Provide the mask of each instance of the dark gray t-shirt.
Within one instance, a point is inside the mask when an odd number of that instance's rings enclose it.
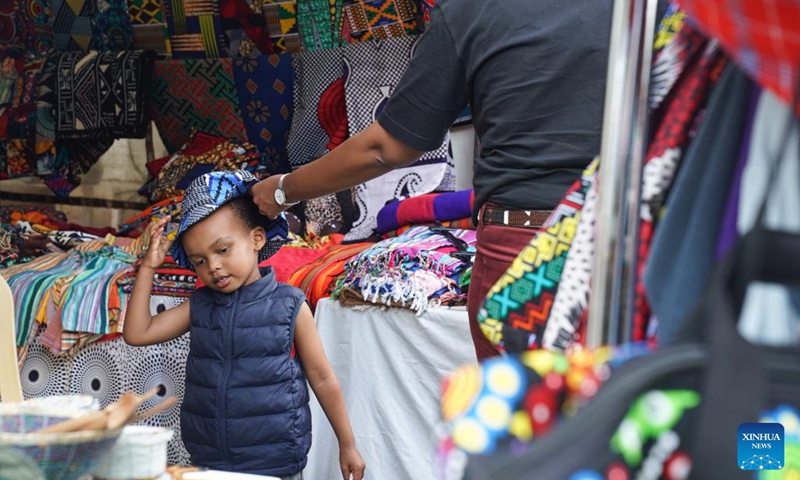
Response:
[[[487,200],[514,209],[552,209],[590,160],[599,153],[605,88],[612,0],[438,0],[429,28],[419,41],[411,63],[378,120],[384,129],[406,145],[424,152],[438,148],[448,129],[467,103],[471,105],[476,131],[481,143],[481,152],[474,168],[475,211]]]

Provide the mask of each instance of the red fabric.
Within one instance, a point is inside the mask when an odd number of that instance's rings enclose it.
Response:
[[[275,272],[277,281],[284,283],[288,283],[290,276],[302,267],[313,262],[327,253],[326,249],[312,249],[308,248],[284,246],[270,258],[259,264],[261,267],[272,266]]]
[[[246,1],[242,0],[222,0],[220,3],[220,16],[225,24],[234,21],[246,33],[249,38],[262,54],[269,54],[273,53],[273,47],[270,35],[264,18],[259,14],[255,14]]]
[[[171,158],[170,156],[166,156],[146,163],[146,167],[151,177],[156,177],[161,170]]]
[[[434,219],[435,217],[433,200],[436,198],[436,194],[428,194],[418,197],[414,197],[415,202],[406,201],[399,204],[397,212],[398,225],[412,225],[420,222],[417,220],[421,218],[428,219]]]
[[[723,48],[736,62],[740,67],[760,84],[776,93],[782,99],[790,103],[798,81],[797,71],[800,66],[800,0],[752,0],[731,2],[727,0],[683,0],[679,4],[695,22],[710,36],[718,40]]]
[[[468,313],[470,329],[477,356],[479,361],[499,355],[499,351],[495,347],[486,337],[481,330],[477,320],[478,312],[484,300],[493,286],[507,270],[525,246],[531,241],[536,230],[525,228],[494,225],[485,225],[481,219],[477,229],[477,239],[476,252],[468,294]]]
[[[180,150],[180,153],[186,155],[200,155],[207,152],[216,146],[224,142],[229,141],[225,138],[201,132],[196,132],[187,142],[184,148]]]

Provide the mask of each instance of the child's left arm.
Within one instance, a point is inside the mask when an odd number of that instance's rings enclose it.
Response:
[[[297,318],[295,328],[295,344],[299,357],[302,362],[308,381],[333,428],[339,442],[340,458],[340,466],[344,480],[349,480],[351,476],[355,480],[360,480],[364,477],[365,463],[356,447],[354,436],[340,385],[328,361],[310,308],[304,302]]]

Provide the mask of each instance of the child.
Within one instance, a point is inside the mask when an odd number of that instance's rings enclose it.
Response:
[[[124,339],[128,344],[142,346],[167,342],[191,330],[190,350],[186,367],[186,389],[181,411],[181,435],[194,465],[220,470],[275,476],[295,480],[301,480],[311,442],[311,423],[307,382],[314,391],[339,440],[341,469],[344,479],[362,480],[366,466],[356,447],[340,385],[327,361],[313,316],[300,290],[277,282],[272,268],[260,269],[257,264],[267,256],[267,240],[264,225],[270,220],[260,215],[247,190],[257,180],[246,171],[208,173],[192,182],[182,202],[182,220],[170,253],[179,264],[195,271],[206,286],[197,290],[189,301],[151,317],[149,304],[154,272],[163,262],[170,243],[163,236],[168,217],[149,225],[150,245],[138,273],[125,318]]]

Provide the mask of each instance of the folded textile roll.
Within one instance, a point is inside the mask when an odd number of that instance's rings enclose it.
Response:
[[[473,251],[476,241],[476,232],[469,230],[454,230],[444,231],[426,227],[414,227],[398,237],[385,240],[360,253],[346,264],[343,280],[338,282],[333,294],[337,299],[345,287],[361,292],[364,299],[380,305],[400,305],[415,311],[419,316],[438,301],[438,297],[447,293],[462,294],[459,283],[460,276],[467,270],[471,263],[456,256],[456,252],[468,254]]]
[[[406,225],[423,224],[462,219],[471,217],[474,203],[474,191],[470,189],[462,191],[428,194],[410,198],[396,202],[389,203],[380,210],[377,216],[377,233],[382,234]]]

